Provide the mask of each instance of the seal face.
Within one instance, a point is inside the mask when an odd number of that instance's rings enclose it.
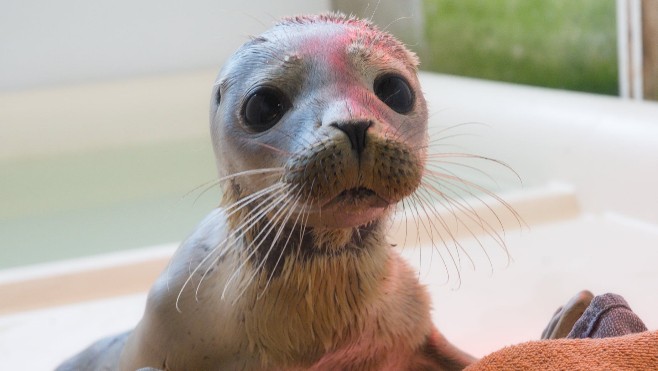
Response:
[[[301,219],[311,228],[348,228],[361,226],[381,218],[392,206],[417,188],[423,174],[425,151],[427,144],[427,110],[416,75],[417,58],[398,41],[366,22],[335,16],[312,16],[286,19],[271,30],[245,44],[219,74],[215,88],[211,111],[212,133],[220,176],[226,176],[259,169],[281,169],[272,176],[242,177],[232,180],[231,194],[224,206],[267,189],[258,197],[263,200],[275,192],[286,197],[274,198],[285,209],[295,209],[288,215],[292,221]]]

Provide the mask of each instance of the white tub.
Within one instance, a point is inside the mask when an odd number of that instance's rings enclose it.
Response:
[[[439,135],[470,134],[446,139],[452,146],[449,151],[467,151],[504,161],[520,175],[522,184],[505,168],[482,162],[481,167],[500,183],[498,192],[521,214],[527,225],[522,227],[501,204],[490,202],[503,220],[505,242],[511,261],[491,237],[479,236],[487,254],[462,226],[456,234],[476,264],[473,270],[464,258],[459,280],[443,246],[442,255],[432,249],[427,236],[417,240],[408,228],[395,228],[392,238],[407,245],[402,251],[419,269],[421,279],[427,283],[433,297],[435,322],[450,340],[478,357],[510,344],[537,339],[554,310],[581,289],[622,294],[651,330],[658,328],[658,195],[658,104],[631,102],[609,97],[550,90],[423,73],[421,82],[430,105],[432,131]],[[0,271],[0,369],[49,369],[96,338],[132,327],[141,315],[146,289],[175,247],[175,240],[172,244],[43,265]],[[190,79],[161,79],[163,89],[157,89],[166,102],[183,81],[196,86],[211,80],[215,71],[206,71]],[[197,109],[198,101],[176,107],[182,117]],[[148,90],[138,82],[129,84],[132,95]],[[490,215],[488,208],[471,201],[495,225],[497,220]],[[440,129],[473,121],[487,125],[462,125],[444,132]],[[186,136],[206,135],[187,128]],[[112,94],[123,94],[121,83]],[[485,183],[491,183],[487,178],[471,173]],[[97,138],[111,144],[111,138]],[[150,97],[154,104],[160,99]]]

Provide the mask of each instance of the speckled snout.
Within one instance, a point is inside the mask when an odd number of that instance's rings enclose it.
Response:
[[[330,124],[322,137],[296,153],[287,163],[284,181],[293,187],[307,203],[321,207],[341,196],[353,196],[356,203],[362,198],[357,196],[365,196],[371,193],[388,205],[393,204],[414,192],[421,182],[423,163],[419,155],[404,143],[391,138],[382,137],[376,127],[382,124],[372,120],[358,120]]]

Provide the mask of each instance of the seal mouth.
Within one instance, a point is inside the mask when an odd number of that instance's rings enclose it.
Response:
[[[323,206],[326,207],[337,205],[342,205],[350,207],[367,208],[384,208],[388,206],[389,202],[377,194],[374,190],[364,187],[357,187],[344,190],[326,204]]]
[[[362,187],[354,187],[356,188],[347,189],[341,192],[337,197],[342,198],[350,198],[355,199],[366,198],[372,196],[376,196],[376,193],[372,190],[368,188]]]
[[[309,220],[316,226],[321,226],[325,228],[350,228],[365,225],[380,217],[391,203],[373,190],[365,187],[356,187],[343,190],[324,204],[310,211]]]

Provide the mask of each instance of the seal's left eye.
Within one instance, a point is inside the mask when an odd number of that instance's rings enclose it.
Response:
[[[271,87],[260,87],[249,95],[243,108],[243,117],[248,128],[256,132],[262,132],[267,130],[274,126],[281,118],[289,108],[288,100],[284,94],[278,89]]]
[[[407,81],[401,76],[394,74],[385,74],[376,79],[373,87],[374,91],[378,98],[396,112],[402,114],[408,113],[413,108],[414,100],[414,95]]]

